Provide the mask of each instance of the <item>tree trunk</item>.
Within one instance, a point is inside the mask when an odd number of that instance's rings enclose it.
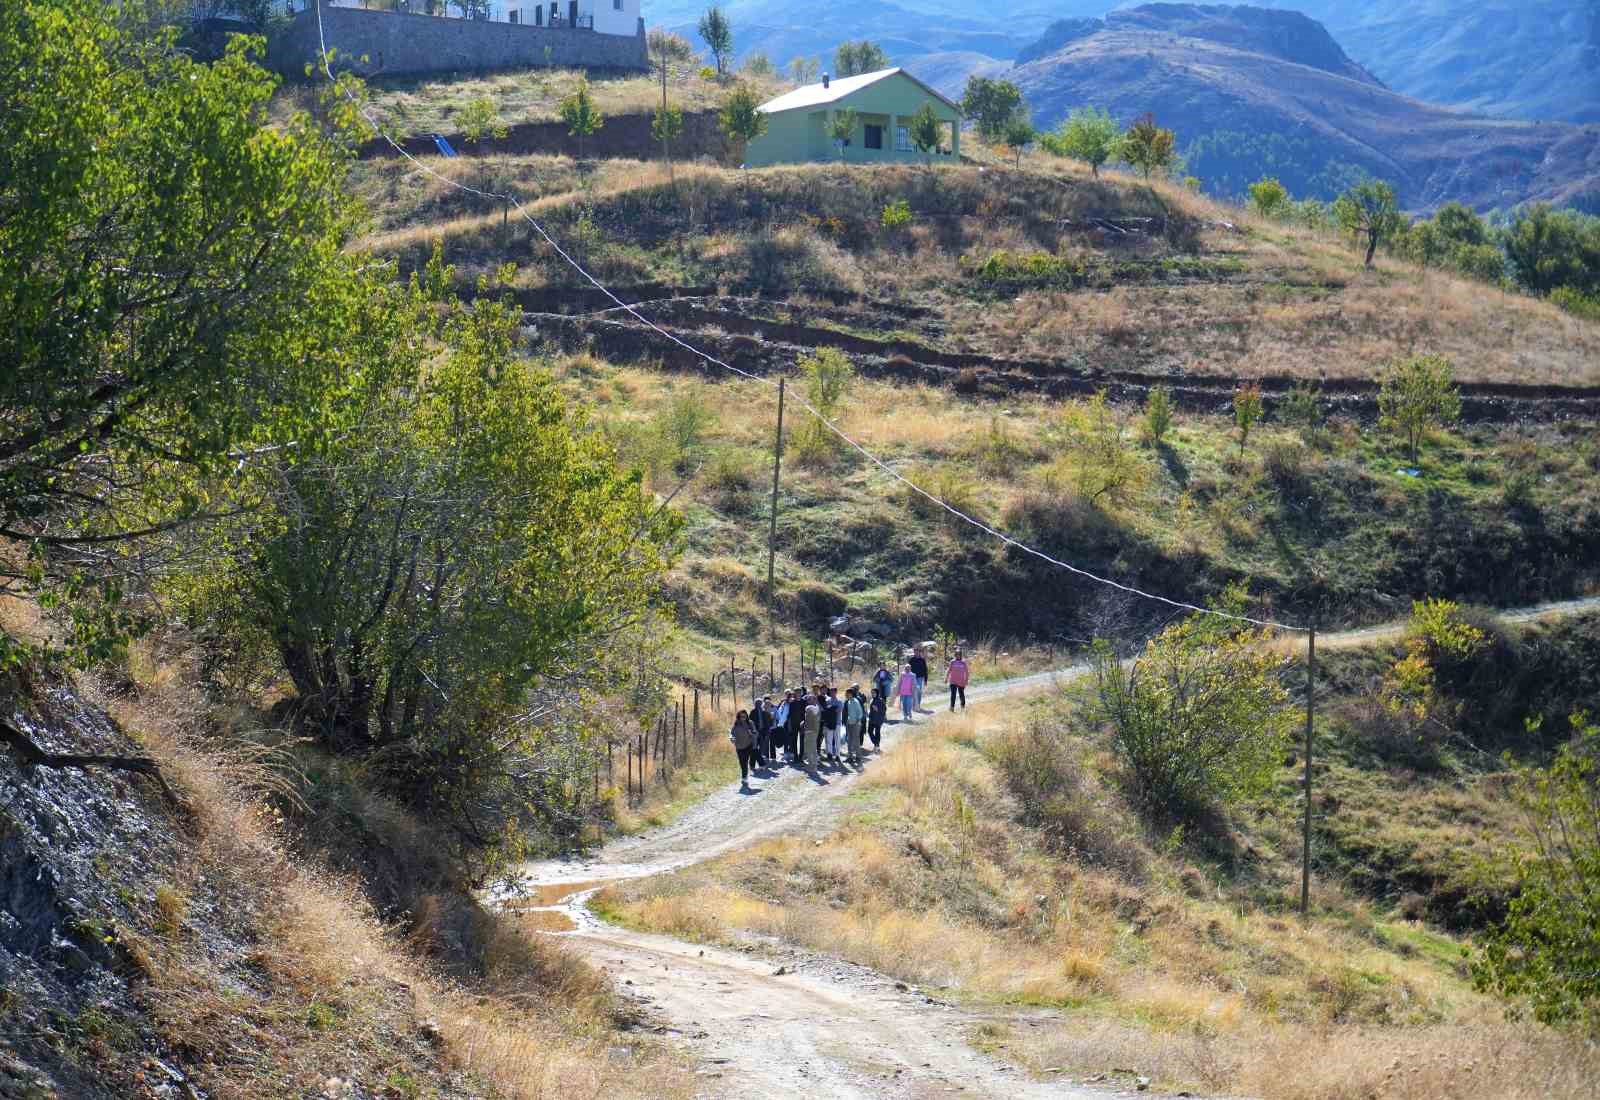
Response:
[[[1373,265],[1375,253],[1379,240],[1379,234],[1375,231],[1368,231],[1369,241],[1365,259],[1365,266],[1370,269]]]

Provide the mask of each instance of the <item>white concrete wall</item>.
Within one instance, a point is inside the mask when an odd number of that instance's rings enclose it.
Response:
[[[632,36],[637,34],[641,0],[580,0],[580,13],[592,13],[594,18],[594,28],[597,32]]]

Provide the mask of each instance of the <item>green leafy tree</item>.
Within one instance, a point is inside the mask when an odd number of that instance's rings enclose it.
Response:
[[[1037,131],[1026,117],[1018,112],[1005,126],[1001,136],[1002,143],[1014,156],[1016,165],[1020,167],[1021,157],[1034,143],[1037,137]]]
[[[912,118],[909,134],[913,145],[923,156],[927,166],[931,167],[933,155],[943,146],[946,133],[946,126],[930,104],[924,103]]]
[[[1020,88],[1010,81],[974,75],[969,77],[960,106],[964,115],[973,122],[980,136],[993,144],[1001,141],[1005,128],[1022,106],[1023,100]]]
[[[1185,818],[1216,805],[1229,805],[1267,788],[1281,760],[1294,720],[1280,675],[1285,660],[1265,645],[1267,635],[1212,616],[1196,615],[1162,630],[1133,661],[1125,663],[1109,643],[1098,642],[1092,655],[1098,716],[1109,726],[1116,751],[1146,805]]]
[[[719,114],[719,123],[724,134],[739,147],[741,160],[750,142],[766,133],[768,126],[768,117],[759,110],[761,100],[752,89],[741,84],[730,92]]]
[[[669,167],[669,180],[673,171],[669,145],[683,134],[684,126],[684,118],[682,110],[674,105],[656,109],[652,119],[652,137],[661,143],[664,161]]]
[[[1250,185],[1249,190],[1251,205],[1260,216],[1270,218],[1282,216],[1290,207],[1290,197],[1286,189],[1276,177],[1265,177]]]
[[[1095,505],[1122,502],[1143,482],[1145,468],[1129,443],[1123,424],[1109,401],[1107,392],[1102,389],[1087,401],[1075,402],[1066,409],[1063,419],[1072,473],[1072,486],[1082,498]]]
[[[1233,410],[1241,457],[1245,451],[1250,433],[1253,427],[1260,419],[1264,410],[1263,401],[1259,384],[1252,384],[1238,386],[1233,396]]]
[[[37,595],[62,613],[63,644],[77,660],[98,659],[137,623],[122,598],[143,578],[173,567],[177,547],[162,535],[223,511],[206,490],[210,476],[295,438],[299,390],[317,371],[307,351],[341,326],[356,260],[342,250],[359,221],[344,180],[348,156],[341,135],[301,115],[268,125],[267,111],[277,79],[251,61],[265,49],[260,38],[234,37],[220,60],[202,65],[177,48],[173,30],[129,30],[113,5],[17,0],[0,6],[0,99],[0,423],[0,593]],[[0,634],[0,667],[21,657],[23,644]]]
[[[584,140],[598,131],[604,125],[605,117],[596,106],[586,77],[581,77],[574,91],[560,101],[558,108],[559,116],[568,128],[569,134],[578,140],[578,158],[583,159]]]
[[[1157,446],[1161,445],[1171,427],[1173,416],[1173,406],[1170,389],[1163,386],[1153,386],[1147,394],[1143,412],[1144,430],[1146,437]]]
[[[759,79],[765,79],[773,77],[776,73],[776,69],[771,60],[764,52],[757,51],[748,56],[741,65],[741,71],[748,76]]]
[[[827,122],[827,131],[830,139],[838,151],[842,163],[845,158],[845,149],[853,139],[857,127],[858,113],[852,108],[847,108],[832,113]]]
[[[698,30],[701,37],[706,43],[714,58],[717,77],[726,77],[728,65],[733,55],[733,35],[731,22],[720,7],[714,6],[707,9],[699,19]]]
[[[825,347],[800,360],[798,365],[804,381],[807,402],[817,414],[809,417],[796,439],[796,460],[805,466],[829,462],[838,452],[840,443],[825,422],[832,422],[838,417],[855,374],[848,357],[839,348]]]
[[[1421,354],[1391,364],[1382,377],[1378,400],[1381,426],[1399,433],[1406,439],[1411,463],[1417,464],[1420,442],[1431,428],[1448,426],[1460,418],[1461,404],[1451,364],[1445,357]]]
[[[1562,286],[1570,287],[1582,294],[1600,294],[1600,219],[1586,219],[1574,211],[1558,210],[1542,203],[1518,213],[1504,236],[1505,249],[1517,281],[1534,294],[1545,295]]]
[[[1521,883],[1503,924],[1489,933],[1471,968],[1478,988],[1518,1001],[1543,1023],[1574,1028],[1592,1035],[1600,1032],[1600,729],[1582,712],[1570,718],[1575,733],[1548,768],[1515,768],[1514,799],[1522,813],[1529,852],[1513,864]],[[1540,723],[1532,721],[1529,732],[1536,732]]]
[[[1106,110],[1083,106],[1074,110],[1055,132],[1042,137],[1041,142],[1048,151],[1054,154],[1087,163],[1097,178],[1100,167],[1116,156],[1122,137],[1121,129]]]
[[[888,56],[880,46],[868,40],[844,42],[835,50],[835,75],[842,78],[880,71],[890,67]]]
[[[1172,169],[1178,162],[1174,131],[1157,126],[1153,115],[1147,113],[1134,121],[1124,135],[1116,156],[1139,171],[1147,179],[1157,172],[1164,173]]]
[[[660,78],[688,71],[696,65],[697,57],[693,45],[681,35],[661,28],[652,28],[647,35],[647,52],[652,67]]]
[[[1399,233],[1404,228],[1404,219],[1400,213],[1395,193],[1391,185],[1381,180],[1366,180],[1350,188],[1334,203],[1333,213],[1341,228],[1359,240],[1364,239],[1366,244],[1365,265],[1371,268],[1378,246]]]
[[[487,136],[503,140],[509,132],[508,128],[499,116],[496,103],[491,97],[481,96],[471,100],[456,114],[456,122],[463,137],[475,144]]]

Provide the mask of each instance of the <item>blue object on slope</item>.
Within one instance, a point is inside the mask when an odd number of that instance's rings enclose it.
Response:
[[[434,134],[433,139],[441,154],[446,157],[456,157],[457,153],[443,136],[439,134]]]

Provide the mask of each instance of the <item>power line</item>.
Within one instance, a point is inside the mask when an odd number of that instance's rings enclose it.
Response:
[[[1309,628],[1222,611],[1156,594],[1101,576],[1036,549],[966,513],[911,481],[847,434],[806,401],[798,401],[801,407],[844,443],[901,484],[954,517],[1020,551],[1097,584],[1177,609],[1263,627],[1308,634]],[[513,194],[491,192],[460,183],[428,167],[395,141],[348,89],[340,89],[376,133],[417,170],[461,192],[508,204],[571,268],[638,322],[705,362],[773,389],[778,385],[770,379],[728,364],[661,327],[615,294],[572,257]],[[322,21],[322,0],[315,0],[323,71],[332,85],[339,87],[331,70]]]

